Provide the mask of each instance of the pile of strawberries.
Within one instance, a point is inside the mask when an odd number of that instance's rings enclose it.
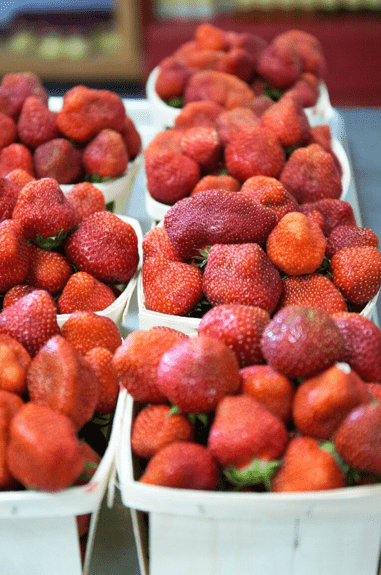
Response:
[[[57,112],[51,111],[48,106],[48,94],[37,76],[31,72],[5,74],[0,83],[0,177],[6,176],[15,169],[22,169],[29,175],[30,179],[53,178],[60,184],[73,184],[87,180],[95,182],[105,181],[123,175],[127,170],[129,161],[134,159],[141,150],[141,139],[133,121],[127,114],[122,100],[119,95],[108,90],[92,89],[82,85],[76,85],[65,93],[61,110]]]
[[[183,44],[171,55],[167,57],[160,63],[158,76],[155,83],[155,91],[163,101],[174,107],[180,107],[192,101],[205,100],[214,101],[228,110],[240,105],[255,110],[268,105],[285,93],[297,94],[306,108],[316,104],[319,93],[319,84],[324,77],[326,65],[321,45],[317,38],[301,30],[289,30],[275,37],[270,43],[255,34],[226,31],[207,23],[202,23],[196,28],[193,40]]]
[[[320,309],[299,305],[286,306],[271,318],[259,307],[227,304],[215,307],[202,318],[196,337],[190,337],[171,328],[156,327],[131,333],[116,351],[113,360],[122,384],[134,398],[138,409],[131,428],[131,448],[137,459],[140,481],[146,484],[189,489],[294,492],[342,488],[349,485],[365,485],[379,482],[381,477],[381,331],[372,321],[356,313],[340,312],[331,315]]]

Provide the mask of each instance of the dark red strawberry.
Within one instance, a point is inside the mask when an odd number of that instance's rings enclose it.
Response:
[[[307,215],[312,211],[319,211],[322,215],[324,220],[323,233],[327,238],[337,226],[346,225],[356,226],[357,225],[353,209],[350,203],[344,200],[329,198],[325,198],[317,201],[312,201],[312,203],[306,203],[300,206],[300,210]]]
[[[378,248],[379,246],[379,239],[376,233],[369,228],[352,225],[338,225],[334,229],[327,238],[326,255],[331,260],[333,256],[337,251],[350,247],[361,246],[372,246]]]
[[[33,156],[34,167],[37,178],[54,178],[60,184],[72,184],[80,180],[83,176],[82,151],[74,146],[71,141],[62,137],[58,137],[49,140],[39,145],[35,150]]]

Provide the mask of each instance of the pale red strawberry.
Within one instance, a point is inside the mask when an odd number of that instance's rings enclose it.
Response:
[[[69,318],[65,322],[61,328],[62,334],[75,348],[78,352],[84,355],[92,348],[101,346],[106,348],[115,353],[115,351],[122,341],[120,332],[115,322],[110,317],[99,315],[92,311],[77,311],[70,314]]]
[[[0,292],[4,292],[16,285],[24,282],[28,272],[30,257],[29,247],[22,233],[22,229],[18,222],[8,219],[0,222]]]
[[[278,311],[265,328],[262,336],[261,345],[262,353],[267,363],[274,369],[292,378],[304,378],[311,377],[342,359],[344,351],[344,342],[340,330],[334,321],[331,315],[323,310],[299,305],[291,305]]]
[[[144,262],[142,270],[142,276],[144,296],[144,304],[147,309],[161,313],[173,315],[183,316],[190,312],[193,308],[201,299],[203,295],[202,284],[202,272],[194,266],[183,262],[175,261],[169,261],[161,256],[154,256]]]
[[[2,310],[8,307],[14,303],[22,297],[38,289],[25,284],[17,284],[5,292],[2,304]]]
[[[278,270],[263,250],[258,244],[216,244],[210,248],[207,261],[202,280],[202,288],[206,297],[213,306],[224,304],[238,304],[259,307],[270,313],[274,311],[282,291],[282,281]]]
[[[273,209],[276,213],[278,221],[287,213],[290,212],[300,211],[296,200],[284,187],[277,179],[264,176],[253,176],[244,182],[241,189],[241,192],[246,194],[264,206]]]
[[[43,289],[54,295],[56,295],[63,290],[73,272],[73,269],[65,256],[58,252],[42,249],[32,243],[29,247],[30,253],[29,270],[25,279],[25,283],[39,289]]]
[[[16,168],[10,172],[5,176],[7,180],[9,180],[16,184],[20,190],[29,182],[34,180],[35,178],[28,173],[27,171],[22,168]]]
[[[181,261],[180,256],[175,251],[168,237],[166,230],[162,227],[157,226],[148,231],[145,235],[142,242],[143,260],[144,261],[151,257],[161,257],[169,261]]]
[[[357,226],[358,225],[340,225],[335,227],[327,238],[326,255],[331,260],[333,256],[337,251],[350,247],[361,246],[372,246],[378,248],[379,246],[379,239],[376,233],[369,228]]]
[[[264,361],[260,347],[260,342],[264,328],[270,320],[270,316],[267,311],[259,307],[236,304],[225,305],[219,305],[207,311],[201,319],[198,329],[198,334],[203,334],[218,338],[231,348],[237,357],[241,368],[247,365],[263,363]]]
[[[357,224],[353,209],[350,203],[344,200],[329,198],[325,198],[314,202],[304,204],[300,206],[299,210],[307,215],[312,211],[317,211],[322,214],[324,221],[323,233],[327,238],[333,230],[338,226],[343,225],[347,225],[356,226]]]
[[[160,391],[175,405],[182,411],[189,413],[200,413],[213,411],[221,399],[227,395],[235,394],[240,386],[239,365],[236,356],[229,347],[217,338],[201,334],[196,337],[186,339],[176,344],[162,355],[157,370],[157,385]]]
[[[159,389],[157,385],[157,368],[160,360],[163,354],[177,343],[188,337],[182,333],[174,329],[152,328],[149,330],[137,330],[128,334],[122,343],[114,353],[113,362],[121,383],[136,401],[148,403],[162,403],[166,402],[166,396]]]
[[[228,175],[218,175],[208,174],[199,180],[199,181],[193,189],[190,195],[196,194],[202,191],[217,189],[222,189],[227,191],[238,192],[241,186],[240,182],[234,178]]]
[[[60,295],[57,300],[58,312],[61,314],[70,314],[76,311],[92,311],[94,312],[103,310],[113,304],[116,298],[111,288],[98,280],[86,272],[75,272],[68,280],[64,286]]]
[[[181,441],[171,443],[158,451],[149,462],[143,474],[140,479],[142,483],[167,487],[202,490],[215,490],[219,479],[219,472],[217,464],[207,448],[201,444]]]
[[[0,313],[0,333],[5,333],[17,339],[27,350],[33,358],[38,351],[51,337],[60,333],[60,329],[57,322],[56,307],[54,300],[50,294],[44,290],[35,290],[20,299]]]
[[[218,117],[216,121],[216,127],[218,134],[223,146],[227,146],[235,134],[244,126],[255,126],[259,124],[259,118],[250,108],[242,107],[238,107],[230,110],[223,111]]]
[[[179,413],[172,413],[169,405],[159,404],[144,407],[138,414],[134,420],[131,432],[131,446],[133,453],[145,459],[150,459],[158,450],[167,445],[176,441],[193,441],[195,433],[194,426],[185,414]]]
[[[106,202],[103,194],[96,186],[89,182],[82,182],[74,185],[73,188],[66,193],[66,198],[74,207],[77,217],[77,221],[80,222],[88,216],[96,212],[103,211],[106,209]]]
[[[215,127],[216,125],[216,120],[223,110],[222,106],[215,102],[210,100],[205,100],[203,101],[196,101],[187,103],[180,111],[176,117],[174,123],[174,128],[180,130],[184,130],[193,126],[197,126],[199,125]]]
[[[341,360],[349,364],[359,375],[364,381],[371,382],[381,381],[381,333],[379,327],[368,318],[356,313],[342,312],[333,314],[333,318],[341,333],[344,343],[344,352]]]
[[[115,367],[113,363],[113,353],[109,350],[103,347],[94,347],[85,354],[85,358],[92,367],[97,379],[98,385],[98,396],[94,411],[97,414],[106,415],[114,412],[116,407],[120,388],[119,381]]]
[[[0,176],[0,222],[7,219],[11,219],[13,210],[16,204],[17,199],[20,189],[18,185],[6,177]]]
[[[78,271],[85,271],[100,281],[107,283],[124,284],[135,274],[139,260],[137,233],[131,225],[109,211],[101,211],[88,216],[67,239],[64,244],[65,256],[77,267]]]
[[[17,394],[21,396],[24,394],[27,388],[26,380],[26,376],[31,360],[31,358],[25,347],[14,338],[7,334],[0,334],[0,362],[1,366],[0,379],[0,389]]]
[[[354,304],[365,304],[375,296],[381,287],[381,253],[375,246],[357,246],[343,249],[337,252],[333,257],[330,263],[330,269],[332,273],[332,281],[343,294],[346,299]]]
[[[309,120],[305,112],[300,99],[286,93],[281,98],[265,111],[261,117],[261,125],[270,129],[278,138],[281,143],[284,147],[289,147],[297,145],[306,145],[309,141],[311,136]]]
[[[84,424],[91,420],[94,414],[98,395],[98,386],[97,377],[92,367],[67,339],[58,335],[50,338],[34,357],[28,369],[27,378],[27,386],[30,400],[36,403],[48,406],[52,409],[69,417],[78,431]]]
[[[283,278],[283,290],[278,305],[278,309],[294,304],[301,305],[323,309],[331,314],[336,312],[347,311],[348,307],[346,302],[342,294],[328,276],[315,272],[315,273],[298,276],[290,276]]]
[[[212,170],[218,163],[222,150],[222,146],[217,131],[211,127],[203,126],[197,126],[185,130],[180,143],[181,150],[185,155],[190,157],[206,170]]]
[[[1,112],[0,113],[0,150],[5,147],[16,141],[17,137],[17,126],[15,121],[9,116]]]
[[[14,142],[0,151],[0,176],[5,176],[12,171],[19,168],[23,169],[33,177],[35,176],[35,172],[33,162],[33,156],[28,147],[23,144],[18,142]]]

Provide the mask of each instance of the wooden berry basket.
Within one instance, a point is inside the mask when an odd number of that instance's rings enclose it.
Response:
[[[89,568],[100,507],[110,480],[114,473],[116,452],[119,447],[122,419],[125,409],[126,393],[123,389],[119,396],[113,422],[108,446],[93,477],[87,485],[71,487],[56,493],[48,493],[31,490],[6,492],[0,493],[0,543],[1,573],[5,575],[53,575],[87,575]],[[84,563],[82,566],[76,520],[76,516],[92,513]]]
[[[138,480],[138,468],[130,447],[131,422],[137,407],[132,398],[127,396],[116,465],[122,501],[131,511],[141,575],[193,575],[198,572],[213,575],[230,575],[235,572],[244,575],[277,575],[281,574],[294,575],[377,575],[380,553],[381,517],[381,485],[354,487],[316,492],[293,493],[213,492],[166,488],[142,484]]]

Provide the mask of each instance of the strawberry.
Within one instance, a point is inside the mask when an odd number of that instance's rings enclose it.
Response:
[[[273,209],[276,213],[278,222],[286,213],[299,211],[299,208],[295,198],[291,195],[277,179],[266,176],[253,176],[245,181],[241,188],[241,192],[246,194],[264,206]]]
[[[283,90],[294,84],[299,77],[303,69],[302,61],[294,45],[289,42],[285,39],[279,38],[275,43],[275,39],[263,50],[259,57],[257,65],[257,73],[271,86],[277,89]]]
[[[76,182],[83,177],[82,151],[74,146],[71,141],[62,137],[57,137],[41,144],[34,150],[33,159],[35,172],[38,179],[47,178],[53,178],[60,184],[71,184]]]
[[[344,343],[339,329],[330,315],[324,310],[297,305],[292,305],[279,310],[264,329],[261,342],[261,350],[266,362],[274,369],[292,378],[304,378],[311,377],[326,369],[342,358],[344,351]]]
[[[241,379],[242,381],[241,392],[250,395],[263,405],[272,413],[285,423],[290,422],[292,411],[292,404],[296,389],[295,385],[291,379],[273,369],[268,365],[249,365],[240,370]]]
[[[143,261],[145,261],[149,258],[158,256],[170,261],[181,261],[181,259],[173,248],[169,240],[166,230],[162,227],[154,227],[145,234],[142,244],[143,254]]]
[[[48,141],[58,137],[58,130],[56,124],[56,119],[57,113],[49,110],[48,105],[37,96],[28,96],[24,102],[22,107],[20,116],[17,123],[18,134],[21,142],[30,148],[35,149],[40,145]]]
[[[313,438],[303,436],[291,438],[283,457],[282,465],[272,478],[271,487],[271,492],[292,492],[315,491],[330,489],[336,489],[345,487],[346,483],[345,476],[342,470],[332,454],[320,446],[318,441]]]
[[[147,330],[138,330],[127,335],[124,341],[114,353],[113,362],[122,386],[124,386],[132,397],[137,401],[149,403],[164,403],[166,399],[165,395],[158,389],[157,382],[157,368],[160,360],[163,354],[177,343],[188,337],[176,330],[157,330],[153,329]]]
[[[218,403],[224,396],[236,393],[240,387],[239,366],[237,358],[228,346],[216,338],[205,335],[200,335],[193,338],[186,339],[176,344],[162,355],[157,370],[157,385],[160,391],[174,404],[182,411],[189,413],[200,413],[213,411]]]
[[[171,128],[157,133],[147,145],[144,151],[144,155],[146,162],[148,157],[157,151],[170,149],[177,152],[181,153],[180,143],[183,136],[184,131],[179,129]]]
[[[22,297],[36,290],[38,288],[24,284],[17,284],[8,290],[4,295],[2,306],[2,310],[8,307],[14,303]]]
[[[325,198],[311,203],[307,203],[300,206],[300,210],[307,215],[309,212],[318,210],[322,215],[324,220],[323,233],[327,238],[333,230],[338,226],[343,225],[348,225],[355,226],[357,225],[352,206],[350,203],[344,200],[329,198]]]
[[[214,101],[207,100],[203,101],[194,101],[186,104],[175,118],[174,124],[174,128],[178,130],[184,130],[194,126],[209,126],[214,128],[216,125],[216,121],[223,110],[223,107]]]
[[[212,306],[224,304],[238,304],[259,307],[270,313],[274,311],[282,291],[282,282],[279,272],[259,245],[254,243],[245,244],[215,244],[210,248],[207,263],[203,276],[202,285],[204,293]]]
[[[118,327],[110,317],[99,315],[92,311],[77,311],[70,314],[70,317],[66,320],[61,329],[63,337],[71,343],[80,354],[84,355],[94,347],[104,347],[108,349],[113,353],[121,343],[122,339]]]
[[[7,219],[11,219],[13,210],[16,204],[17,199],[20,189],[17,184],[5,177],[0,177],[0,222]]]
[[[33,358],[38,351],[51,337],[60,333],[60,329],[57,322],[56,309],[55,303],[51,295],[44,290],[35,290],[20,299],[0,313],[0,333],[4,333],[10,335],[20,342],[26,349]]]
[[[19,409],[23,406],[24,402],[18,394],[1,389],[0,392],[0,491],[11,491],[19,488],[20,486],[19,482],[14,478],[9,469],[7,462],[6,454],[9,437],[9,426],[12,419]]]
[[[14,338],[7,334],[0,334],[0,362],[2,367],[0,375],[0,389],[17,394],[21,396],[24,394],[27,388],[26,381],[26,375],[31,361],[31,357],[25,347]]]
[[[336,312],[347,311],[348,307],[343,296],[328,276],[316,273],[299,276],[290,276],[283,278],[283,290],[278,305],[278,309],[293,304],[319,308],[324,310],[331,314]]]
[[[322,263],[325,254],[326,242],[324,235],[318,225],[302,213],[296,212],[289,212],[282,218],[270,233],[267,239],[266,250],[268,257],[276,267],[287,274],[297,276],[315,272]]]
[[[198,126],[186,129],[180,143],[182,153],[191,158],[201,166],[202,168],[211,171],[218,163],[222,150],[222,146],[216,129],[205,126]]]
[[[365,383],[349,365],[344,363],[338,363],[325,370],[313,377],[306,379],[297,389],[293,403],[293,419],[296,426],[302,434],[319,439],[330,439],[346,416],[356,407],[370,402],[371,397]]]
[[[22,169],[29,173],[33,178],[35,174],[32,154],[28,147],[21,143],[15,142],[3,148],[0,152],[0,176],[5,176],[10,172],[16,169]]]
[[[356,313],[342,312],[333,314],[333,318],[341,333],[344,343],[344,352],[341,360],[350,365],[364,381],[371,382],[381,381],[381,331],[369,318]]]
[[[98,384],[98,395],[97,402],[95,406],[95,414],[106,415],[114,412],[116,407],[120,388],[119,381],[113,361],[113,353],[109,350],[103,347],[94,347],[85,354],[85,358],[91,366],[97,378]]]
[[[219,71],[233,75],[246,82],[250,82],[251,79],[255,71],[255,67],[253,59],[247,50],[238,46],[236,47],[232,46],[218,58],[215,68]]]
[[[247,83],[235,76],[228,73],[210,69],[206,69],[197,71],[191,75],[185,88],[184,95],[184,102],[187,104],[191,102],[202,100],[211,100],[226,109],[232,109],[241,106],[252,99],[254,95]]]
[[[298,148],[291,153],[280,174],[279,179],[284,186],[296,199],[301,204],[312,202],[325,198],[339,199],[342,193],[342,184],[341,177],[334,160],[331,154],[327,152],[318,144],[313,143],[307,146]]]
[[[106,202],[103,194],[96,186],[89,182],[82,182],[74,185],[66,194],[66,198],[73,206],[75,210],[78,222],[80,222],[88,216],[92,214],[106,209]]]
[[[274,133],[284,147],[291,147],[297,145],[306,145],[310,139],[310,126],[308,118],[304,110],[301,102],[299,98],[290,95],[286,93],[281,98],[265,111],[261,117],[261,125],[266,127]]]
[[[4,113],[10,116],[16,121],[19,116],[23,104],[26,98],[33,95],[38,97],[46,104],[48,104],[48,94],[37,75],[32,72],[22,72],[20,73],[9,73],[4,75],[1,81],[0,90],[0,110]]]
[[[70,314],[76,311],[100,311],[105,309],[114,303],[116,297],[110,287],[96,279],[86,272],[75,272],[68,280],[64,286],[57,300],[58,310],[59,314]]]
[[[228,145],[234,135],[243,127],[250,127],[258,125],[260,121],[257,115],[250,108],[244,107],[237,107],[230,110],[223,111],[216,119],[216,127],[220,140],[224,147]]]
[[[65,256],[81,271],[85,271],[100,281],[107,283],[123,284],[128,282],[135,272],[139,261],[138,242],[136,233],[132,226],[111,212],[105,211],[95,213],[87,217],[67,239],[64,244]]]
[[[335,227],[327,238],[326,255],[331,260],[333,256],[337,251],[350,247],[361,246],[372,246],[378,249],[379,245],[379,239],[376,233],[369,228],[364,227],[360,227],[356,225],[340,225]]]
[[[164,101],[169,103],[175,98],[181,98],[191,73],[191,69],[187,63],[181,61],[173,55],[163,59],[160,63],[158,74],[155,84],[155,93]]]
[[[91,480],[95,473],[101,461],[101,457],[85,440],[81,440],[80,445],[80,450],[83,456],[83,464],[82,469],[76,479],[74,483],[76,485],[83,485],[87,484]]]
[[[69,417],[77,430],[93,418],[98,395],[98,383],[96,375],[91,366],[66,338],[58,335],[51,338],[42,346],[33,359],[27,373],[27,386],[30,400],[36,403],[48,406],[52,409]]]
[[[129,160],[127,149],[122,136],[119,132],[109,129],[103,129],[88,143],[83,152],[82,160],[86,173],[90,175],[96,175],[102,178],[114,178],[124,174],[127,168]]]
[[[242,127],[231,139],[225,148],[224,157],[225,165],[229,174],[242,182],[253,176],[262,175],[276,178],[281,172],[286,160],[285,153],[281,144],[277,137],[272,130],[260,125],[254,126]]]
[[[336,286],[351,303],[356,304],[365,304],[375,296],[379,290],[381,285],[381,253],[375,246],[356,246],[343,249],[337,252],[330,261],[330,270],[332,274],[332,281]]]
[[[201,319],[198,329],[198,334],[202,334],[218,338],[231,348],[237,357],[240,367],[264,362],[260,347],[260,341],[264,328],[270,320],[269,313],[262,308],[237,304],[231,304],[229,305],[219,305],[207,311]]]
[[[325,68],[325,62],[321,44],[316,37],[304,31],[296,29],[290,29],[277,36],[274,41],[274,44],[284,41],[289,42],[290,45],[294,46],[302,62],[303,70],[311,72],[320,77],[324,76]]]
[[[29,247],[22,233],[22,229],[19,223],[10,219],[0,222],[0,292],[5,292],[16,284],[24,282],[28,272],[30,257]]]
[[[299,78],[288,92],[290,95],[295,94],[302,104],[303,108],[307,108],[315,106],[317,104],[319,97],[319,81],[317,77],[310,72],[303,72]]]
[[[83,465],[83,457],[74,426],[68,417],[51,409],[47,406],[29,402],[20,408],[12,419],[9,430],[9,442],[7,448],[7,462],[12,475],[28,489],[36,489],[51,492],[55,492],[69,487],[79,475]]]
[[[157,312],[166,314],[182,316],[187,315],[201,299],[203,295],[202,286],[202,272],[194,266],[183,262],[168,260],[161,256],[154,256],[145,261],[142,268],[142,277],[144,296],[144,304],[147,309]]]
[[[234,178],[228,175],[218,175],[208,174],[199,180],[199,181],[193,189],[190,195],[193,195],[202,191],[210,190],[215,189],[220,189],[233,192],[238,192],[241,186],[239,181]]]
[[[198,25],[195,31],[194,37],[199,48],[209,49],[216,50],[227,50],[228,46],[229,46],[227,34],[226,32],[218,27],[206,22]]]
[[[381,475],[380,443],[381,441],[381,408],[378,402],[374,402],[359,406],[350,412],[341,424],[335,434],[333,441],[335,448],[344,461],[357,470],[365,472],[374,473],[379,476]]]
[[[28,273],[25,279],[25,283],[39,289],[43,289],[54,295],[56,295],[63,290],[73,272],[71,265],[65,257],[61,253],[40,248],[32,243],[29,247],[30,256]]]
[[[126,147],[128,156],[130,161],[135,159],[142,150],[142,139],[131,117],[126,114],[124,120],[122,127],[120,131],[125,145]]]
[[[5,177],[6,179],[13,182],[14,183],[18,186],[19,191],[29,182],[34,180],[35,178],[28,173],[27,171],[22,168],[17,168],[9,172]]]
[[[202,445],[196,443],[180,441],[171,443],[158,451],[149,462],[143,474],[140,479],[140,482],[147,484],[187,489],[208,490],[212,490],[216,488],[219,478],[219,472],[218,467],[208,449]]]
[[[17,126],[14,120],[9,116],[1,112],[0,113],[0,150],[6,147],[17,140]]]
[[[75,224],[75,214],[74,209],[64,195],[57,181],[52,178],[45,178],[38,180],[29,182],[20,192],[13,213],[13,219],[21,223],[25,238],[37,241],[39,235],[44,239],[59,236],[64,236],[72,229]]]
[[[254,459],[259,459],[265,461],[270,461],[282,456],[288,441],[288,433],[283,422],[254,398],[246,394],[242,394],[235,396],[229,396],[222,399],[217,406],[214,419],[210,429],[207,445],[211,453],[222,467],[233,467],[242,469],[251,464]]]
[[[144,407],[138,414],[132,425],[131,436],[131,447],[133,453],[145,459],[150,459],[158,450],[171,443],[179,441],[185,441],[190,442],[194,440],[194,426],[185,414],[179,413],[171,413],[171,408],[167,405],[159,404]]]
[[[234,244],[257,243],[263,246],[270,232],[276,224],[276,216],[273,211],[260,205],[250,198],[242,194],[215,189],[203,192],[182,200],[168,210],[164,218],[164,226],[173,247],[183,260],[188,259],[195,255],[195,251],[208,245],[219,244]]]

